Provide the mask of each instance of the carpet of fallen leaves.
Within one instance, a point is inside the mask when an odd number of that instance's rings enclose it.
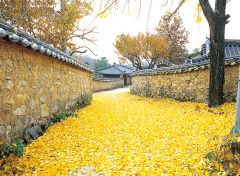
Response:
[[[49,128],[44,135],[25,147],[25,151],[22,157],[18,158],[14,156],[10,156],[4,166],[4,170],[0,170],[0,175],[11,175],[13,171],[20,175],[70,175],[82,168],[87,167],[92,169],[78,171],[78,175],[92,173],[97,173],[100,175],[209,175],[205,157],[207,152],[214,150],[220,139],[223,139],[229,132],[234,122],[235,107],[236,103],[227,103],[218,108],[210,109],[202,103],[182,102],[166,99],[153,99],[140,97],[124,93],[119,94],[95,94],[90,105],[78,111],[79,118],[71,117]]]

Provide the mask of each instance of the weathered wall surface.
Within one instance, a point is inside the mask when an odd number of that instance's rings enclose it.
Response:
[[[186,101],[206,102],[208,97],[209,77],[209,69],[202,70],[200,69],[189,72],[181,73],[175,73],[163,75],[153,75],[147,76],[141,75],[133,77],[133,84],[131,89],[132,93],[150,97],[172,98],[183,101],[188,100]],[[224,95],[226,101],[235,101],[237,93],[237,88],[238,72],[239,68],[238,64],[233,66],[229,66],[225,67],[225,76]]]
[[[132,77],[128,76],[126,80],[126,84],[129,85],[133,84],[132,83]]]
[[[82,101],[83,96],[92,96],[92,87],[91,72],[87,71],[75,66],[32,50],[16,44],[0,39],[0,117],[0,140],[4,140],[6,143],[10,143],[11,139],[17,138],[26,127],[28,127],[30,119],[37,120],[41,123],[47,123],[46,121],[54,115],[62,111],[66,111],[74,107],[78,101]]]
[[[103,90],[107,90],[111,89],[124,87],[124,79],[94,79],[93,82],[93,91],[95,92]]]

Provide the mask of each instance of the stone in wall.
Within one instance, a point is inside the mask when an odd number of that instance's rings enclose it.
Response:
[[[29,122],[30,117],[35,120],[35,131],[38,135],[40,133],[39,126],[43,132],[51,125],[56,122],[56,115],[61,112],[72,112],[78,108],[82,107],[84,103],[89,103],[93,90],[91,76],[91,72],[82,69],[54,58],[13,43],[0,39],[0,122],[0,140],[3,141],[5,146],[10,144],[14,140],[21,136],[27,141],[34,137],[27,132],[27,131],[33,127]]]
[[[183,73],[179,73],[163,75],[139,75],[133,77],[133,84],[131,90],[132,93],[137,94],[143,96],[152,97],[169,98],[173,98],[182,101],[206,102],[208,98],[209,76],[209,68],[204,70],[198,70],[190,72]],[[236,101],[237,91],[237,87],[238,73],[239,65],[229,66],[225,67],[225,76],[224,95],[225,101]]]
[[[18,116],[22,116],[26,115],[26,107],[24,104],[22,107],[18,108],[17,109],[13,111],[13,115]]]
[[[107,80],[109,81],[103,80],[95,80],[91,81],[93,82],[93,91],[96,92],[104,90],[106,90],[118,88],[124,87],[124,80],[122,79],[113,79],[111,80]]]
[[[49,116],[49,112],[47,104],[42,104],[41,106],[40,104],[41,113],[41,117],[48,117]]]

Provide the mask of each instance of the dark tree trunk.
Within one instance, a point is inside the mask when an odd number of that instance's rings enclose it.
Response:
[[[215,3],[215,10],[213,11],[210,5],[208,0],[199,0],[199,2],[202,8],[204,15],[206,18],[208,22],[210,30],[210,72],[209,93],[209,97],[208,106],[211,107],[215,107],[219,106],[224,103],[223,95],[224,75],[224,56],[225,30],[225,26],[227,22],[227,20],[230,16],[229,15],[225,15],[226,4],[226,0],[216,0]]]
[[[224,38],[225,32],[225,22],[224,22],[220,19],[216,19],[215,24],[211,25],[210,26],[210,71],[209,92],[209,102],[208,106],[211,107],[215,107],[220,105],[224,103],[223,95],[224,77],[224,44],[225,36]]]

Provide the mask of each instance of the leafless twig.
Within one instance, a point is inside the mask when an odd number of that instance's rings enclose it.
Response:
[[[175,10],[170,14],[168,18],[170,19],[179,9],[183,4],[185,1],[186,0],[181,0],[179,4]]]

